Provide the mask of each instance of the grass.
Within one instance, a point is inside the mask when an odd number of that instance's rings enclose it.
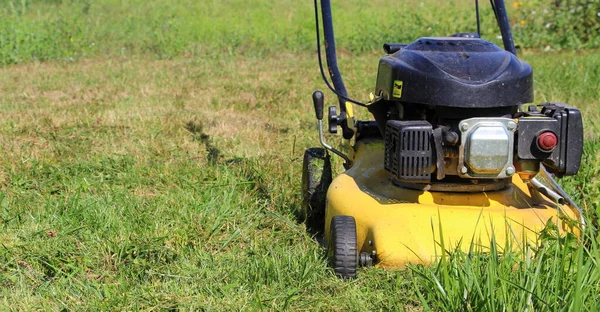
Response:
[[[328,268],[322,250],[294,216],[300,205],[300,175],[303,149],[318,145],[310,93],[323,88],[312,47],[312,18],[309,4],[299,4],[287,15],[280,13],[293,2],[279,2],[272,7],[258,5],[248,12],[224,9],[240,5],[234,1],[195,3],[183,1],[166,6],[157,2],[120,4],[108,0],[84,10],[86,1],[24,1],[25,6],[2,4],[9,19],[0,19],[16,27],[23,25],[57,38],[56,51],[44,58],[18,52],[18,64],[0,68],[0,163],[0,305],[2,310],[376,310],[525,310],[596,310],[598,282],[598,245],[593,231],[586,232],[583,246],[555,238],[549,228],[544,242],[528,250],[532,257],[508,253],[475,256],[452,252],[435,266],[392,271],[373,268],[361,269],[357,280],[341,283]],[[536,102],[560,99],[582,109],[586,128],[586,147],[580,175],[561,181],[591,219],[598,214],[600,189],[598,86],[600,82],[599,61],[593,51],[543,53],[527,49],[522,55],[535,68]],[[369,45],[352,50],[347,47],[361,39],[358,30],[340,30],[340,42],[348,42],[339,59],[351,95],[364,99],[373,86],[379,51]],[[63,46],[64,40],[71,41],[50,21],[70,23],[67,15],[79,25],[77,39],[92,40],[97,48],[88,50]],[[248,14],[251,28],[238,23],[230,25],[249,41],[228,53],[227,47],[234,36],[219,37],[228,24],[222,17],[224,11],[234,19]],[[182,32],[165,31],[165,42],[153,37],[163,16],[176,11],[186,15],[177,21]],[[214,32],[215,36],[195,42],[214,41],[217,53],[189,53],[188,39]],[[344,14],[372,14],[363,6],[339,14],[342,25],[348,22]],[[262,38],[256,34],[264,33],[269,19],[274,19],[273,37]],[[192,32],[204,23],[215,26],[198,34]],[[191,19],[205,8],[207,19]],[[171,40],[181,35],[183,49]],[[327,103],[333,103],[332,94],[326,94]],[[118,20],[126,24],[106,24]]]
[[[57,59],[69,61],[96,56],[128,56],[144,54],[163,59],[181,56],[195,56],[240,55],[263,56],[284,51],[294,53],[314,50],[314,16],[312,1],[297,1],[287,0],[274,3],[258,0],[253,1],[250,9],[246,9],[248,2],[239,0],[179,1],[150,1],[134,0],[125,2],[116,0],[91,1],[87,0],[9,0],[0,5],[0,64],[6,64]],[[368,3],[364,1],[333,1],[338,37],[341,49],[352,52],[369,52],[380,48],[384,42],[411,42],[416,36],[449,35],[455,32],[476,31],[474,10],[471,3],[460,1],[447,2],[436,0],[427,2],[412,0],[402,4],[389,0],[380,0]],[[482,30],[488,37],[497,42],[494,16],[487,6],[482,12]],[[442,16],[433,13],[435,7],[447,13]]]
[[[340,283],[327,268],[320,247],[293,218],[299,204],[299,173],[303,148],[314,142],[314,128],[305,97],[292,80],[282,85],[285,76],[306,76],[314,60],[309,57],[281,57],[270,71],[258,73],[252,69],[264,63],[263,59],[179,60],[167,61],[143,59],[115,61],[110,59],[77,63],[46,63],[14,66],[2,69],[3,85],[9,89],[1,101],[4,118],[1,147],[9,157],[2,160],[3,176],[1,277],[3,305],[26,309],[135,309],[165,308],[206,309],[311,308],[317,302],[322,306],[345,311],[364,301],[383,308],[395,302],[410,305],[416,301],[399,300],[409,282],[380,283],[380,278],[349,284]],[[331,294],[354,294],[342,302]],[[298,105],[281,105],[287,97]],[[361,294],[364,286],[372,289],[367,296]],[[393,274],[375,271],[364,276]],[[387,299],[388,290],[398,294]],[[264,118],[274,111],[276,118]]]

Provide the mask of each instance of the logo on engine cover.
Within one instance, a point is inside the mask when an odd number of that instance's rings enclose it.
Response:
[[[399,80],[395,80],[393,86],[393,97],[398,98],[402,97],[403,81]]]

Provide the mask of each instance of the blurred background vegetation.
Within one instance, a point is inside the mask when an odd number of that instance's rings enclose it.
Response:
[[[177,56],[266,55],[281,52],[297,52],[314,50],[314,23],[312,1],[220,0],[194,1],[190,0],[176,1],[140,0],[123,1],[115,0],[98,1],[84,0],[10,0],[0,3],[0,61],[2,65],[55,59],[68,60],[97,56],[149,54],[159,58],[169,58]],[[382,0],[370,1],[333,1],[338,46],[347,52],[356,53],[378,50],[384,42],[412,42],[414,37],[476,31],[473,1],[402,1]],[[600,44],[600,0],[535,0],[531,1],[507,1],[516,43],[521,47],[547,50],[597,48]],[[493,14],[486,1],[481,1],[482,13],[482,36],[499,44]]]

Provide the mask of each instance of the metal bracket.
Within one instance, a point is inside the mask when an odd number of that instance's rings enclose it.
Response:
[[[568,195],[553,178],[550,173],[546,170],[543,164],[540,167],[539,173],[529,181],[528,185],[532,191],[532,196],[539,198],[541,193],[555,202],[562,205],[566,204],[576,210],[581,221],[581,227],[585,229],[586,223],[582,210]]]
[[[323,127],[323,122],[322,120],[318,120],[318,126],[320,143],[321,143],[323,147],[344,159],[345,161],[344,167],[348,167],[350,166],[352,162],[349,157],[340,151],[334,148],[330,145],[326,143],[324,136]]]

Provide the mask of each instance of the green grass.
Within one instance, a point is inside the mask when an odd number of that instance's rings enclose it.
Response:
[[[180,1],[136,0],[125,1],[111,0],[96,1],[86,0],[8,0],[0,3],[0,65],[57,59],[67,61],[100,56],[131,56],[143,54],[162,59],[183,56],[251,55],[262,56],[284,52],[297,53],[314,50],[314,16],[312,1],[294,1],[290,0],[271,2],[260,0],[247,1],[235,0]],[[349,1],[333,1],[333,7],[338,47],[347,52],[362,53],[380,49],[384,42],[408,43],[420,36],[449,35],[456,32],[476,32],[475,15],[472,2],[467,1],[413,0],[399,2],[390,0],[365,1],[353,0]],[[598,48],[600,44],[596,34],[600,28],[600,20],[594,11],[598,1],[576,0],[557,7],[552,0],[526,1],[508,1],[507,5],[516,43],[522,47],[554,50],[568,48]],[[481,3],[481,29],[484,37],[496,43],[501,43],[493,14],[486,2]],[[576,16],[568,11],[569,4],[578,10]],[[579,12],[585,7],[585,14]]]
[[[0,65],[57,59],[69,61],[84,58],[102,56],[128,56],[144,54],[159,58],[170,58],[179,56],[254,55],[268,55],[282,52],[296,53],[314,50],[314,17],[312,1],[295,1],[289,0],[273,2],[257,0],[251,2],[236,0],[183,1],[53,0],[9,0],[0,5]],[[375,2],[354,0],[350,1],[333,1],[339,47],[345,51],[360,53],[380,49],[384,42],[412,42],[416,36],[447,35],[457,32],[476,32],[475,15],[471,2],[455,1],[408,1],[401,3],[390,0],[379,0]],[[499,43],[495,21],[489,5],[482,6],[482,33],[489,39]],[[529,29],[516,32],[516,40],[520,45],[530,47],[530,42],[536,42],[535,47],[546,47],[545,41],[532,41]]]
[[[333,275],[318,243],[294,217],[300,205],[300,181],[303,150],[318,145],[310,93],[323,88],[313,52],[311,4],[281,1],[270,6],[259,1],[251,10],[239,10],[241,1],[150,3],[109,1],[93,2],[85,14],[85,1],[57,1],[25,1],[25,6],[2,4],[3,23],[53,43],[48,45],[25,36],[20,51],[0,48],[1,53],[14,53],[17,64],[0,68],[0,208],[0,310],[338,310],[510,310],[597,310],[599,279],[597,234],[586,230],[584,244],[556,238],[549,228],[542,243],[527,250],[531,257],[509,252],[472,255],[450,252],[432,267],[413,266],[408,270],[360,269],[357,280],[342,282]],[[593,51],[549,53],[525,50],[524,57],[535,69],[536,101],[565,101],[582,109],[586,128],[585,153],[580,175],[561,181],[591,219],[599,214],[600,177],[600,117],[597,94],[600,81],[600,62]],[[343,4],[351,10],[339,12],[341,53],[340,64],[351,95],[364,99],[373,86],[380,44],[385,33],[370,35],[375,24],[349,28],[351,22],[371,13],[366,5],[350,8],[359,1]],[[409,17],[412,10],[395,6],[388,16],[401,11]],[[169,20],[177,24],[177,33],[163,27]],[[421,25],[426,21],[405,20],[398,23]],[[349,48],[366,37],[370,43]],[[0,27],[2,36],[17,34]],[[188,18],[167,18],[175,12]],[[461,15],[460,22],[470,26],[466,16]],[[76,31],[72,46],[68,31]],[[326,102],[333,103],[332,94],[326,94]]]
[[[2,305],[26,309],[136,309],[166,308],[234,310],[242,308],[309,309],[319,305],[326,309],[345,310],[364,304],[380,308],[416,304],[416,300],[405,299],[411,288],[405,272],[391,273],[374,270],[362,274],[373,278],[353,283],[340,283],[328,268],[320,248],[293,216],[299,205],[299,175],[303,149],[314,143],[314,128],[304,88],[297,91],[295,82],[284,77],[306,75],[314,63],[311,57],[284,57],[274,60],[279,65],[259,74],[253,69],[265,62],[260,59],[179,60],[161,61],[144,59],[116,62],[111,59],[68,64],[52,63],[9,67],[2,69],[3,89],[1,103],[3,115],[1,147],[7,157],[2,159],[2,246],[0,250]],[[382,276],[397,282],[381,283]]]

